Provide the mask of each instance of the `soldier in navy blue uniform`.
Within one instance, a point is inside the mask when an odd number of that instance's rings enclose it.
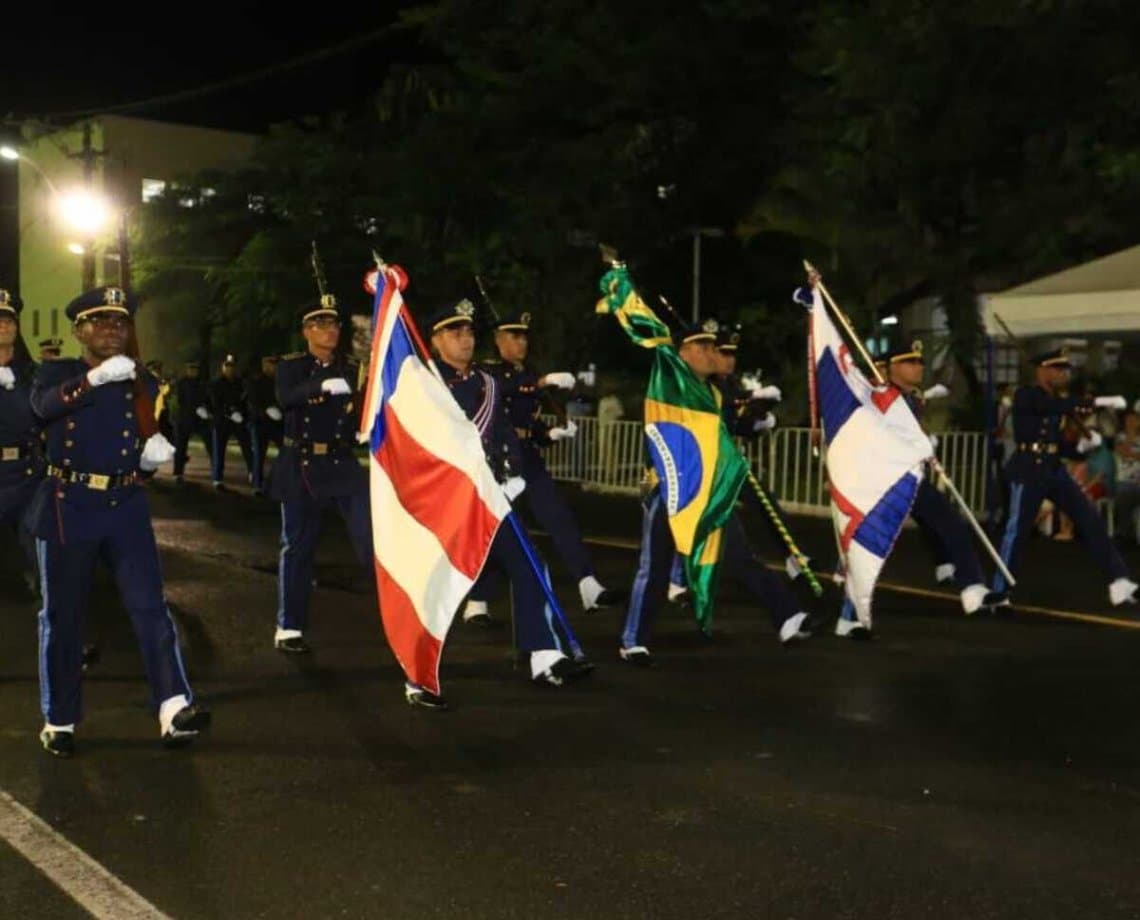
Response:
[[[342,323],[333,295],[323,295],[319,303],[302,309],[300,320],[308,351],[281,357],[276,368],[276,401],[284,413],[282,446],[269,474],[267,494],[282,505],[282,528],[279,573],[279,604],[274,642],[276,650],[300,655],[311,650],[303,635],[308,626],[314,562],[324,510],[334,506],[345,521],[354,550],[362,565],[372,568],[373,554],[367,470],[360,464],[354,451],[362,402],[358,387],[359,365],[338,352]]]
[[[911,516],[934,550],[940,567],[948,564],[965,613],[972,614],[984,606],[992,607],[1004,600],[1004,594],[989,591],[985,583],[981,565],[973,545],[968,525],[944,493],[939,491],[925,475],[920,481],[911,510]],[[903,398],[921,425],[928,392],[935,393],[936,387],[926,392],[922,388],[925,367],[922,342],[917,340],[907,344],[894,346],[875,362],[887,383],[878,393],[887,406],[897,398]],[[858,621],[852,604],[845,602],[836,625],[836,635],[852,638],[866,638],[870,630]]]
[[[174,423],[176,452],[174,460],[174,473],[177,481],[181,483],[188,458],[188,447],[191,436],[199,436],[209,458],[212,450],[212,431],[210,423],[209,394],[205,383],[200,376],[199,362],[187,362],[175,388],[176,402],[176,414]]]
[[[265,462],[269,445],[274,443],[280,451],[283,435],[283,414],[276,397],[276,371],[279,357],[272,355],[261,358],[261,372],[246,382],[246,398],[253,463],[253,486],[255,495],[261,495],[263,491]]]
[[[528,485],[520,473],[524,469],[520,441],[508,416],[496,378],[474,365],[474,306],[466,299],[437,313],[430,322],[431,341],[442,377],[459,405],[479,429],[490,468],[510,499],[516,498]],[[584,675],[593,667],[584,661],[575,661],[564,654],[562,641],[545,614],[546,602],[542,586],[512,527],[504,521],[491,545],[487,564],[504,570],[514,589],[516,639],[519,650],[529,653],[531,674],[534,681],[555,686]],[[430,706],[441,705],[439,698],[422,688],[408,684],[406,697],[411,703]]]
[[[70,757],[74,750],[74,728],[82,717],[81,681],[84,623],[96,560],[102,558],[111,568],[139,642],[164,745],[177,747],[190,741],[209,724],[210,712],[195,704],[183,664],[177,633],[164,598],[159,559],[142,479],[173,457],[174,447],[154,430],[153,401],[158,389],[155,380],[126,353],[136,301],[118,287],[89,291],[73,300],[65,310],[83,350],[82,358],[49,360],[39,367],[32,389],[31,406],[45,425],[47,469],[28,510],[28,525],[35,535],[42,580],[42,608],[39,615],[41,703],[45,722],[40,741],[51,754]]]
[[[621,660],[636,666],[648,666],[654,663],[648,644],[657,613],[665,599],[675,548],[663,495],[655,474],[650,470],[647,493],[643,499],[643,524],[639,562],[620,639],[619,654]],[[771,572],[753,553],[738,516],[734,513],[724,527],[722,558],[725,576],[741,583],[749,593],[761,600],[768,608],[781,643],[788,644],[809,638],[806,612],[799,610],[795,596],[783,580]],[[711,388],[719,406],[721,397],[711,380],[717,369],[716,342],[720,324],[710,318],[696,327],[682,331],[678,353],[696,377]]]
[[[1035,359],[1035,382],[1019,388],[1014,394],[1012,412],[1016,448],[1004,470],[1010,487],[1009,511],[1000,547],[1001,558],[1015,577],[1025,537],[1032,526],[1041,503],[1046,497],[1073,520],[1078,535],[1107,576],[1109,600],[1115,606],[1137,603],[1137,588],[1094,505],[1084,494],[1063,465],[1062,458],[1076,458],[1101,444],[1099,432],[1088,432],[1074,445],[1062,436],[1063,421],[1095,407],[1125,408],[1125,400],[1119,396],[1102,396],[1092,400],[1065,395],[1069,385],[1071,363],[1064,349],[1044,353]],[[1007,586],[1000,570],[994,577],[994,590],[1004,591]]]
[[[568,372],[555,372],[541,376],[526,363],[529,346],[530,313],[524,312],[501,318],[494,323],[495,343],[500,358],[484,363],[484,369],[495,377],[506,414],[520,444],[520,467],[517,471],[527,484],[524,496],[535,520],[549,533],[558,553],[577,582],[584,612],[622,602],[621,593],[606,588],[599,582],[576,520],[546,467],[541,450],[559,440],[573,438],[578,431],[574,422],[568,420],[551,428],[540,417],[540,395],[543,388],[554,387],[569,390],[575,386],[575,376]],[[474,587],[464,612],[464,621],[477,623],[489,620],[487,601],[494,592],[497,573],[493,570],[481,577]]]
[[[228,353],[221,364],[221,375],[210,384],[210,408],[212,419],[211,473],[214,490],[224,490],[224,473],[227,447],[231,436],[238,441],[247,472],[247,479],[252,483],[253,475],[253,461],[246,415],[244,386],[237,373],[235,357]]]
[[[40,361],[52,360],[61,356],[63,340],[57,337],[53,337],[42,340],[38,343]]]
[[[31,408],[30,396],[36,365],[31,359],[19,328],[19,317],[23,304],[21,298],[0,288],[0,523],[12,533],[23,552],[24,562],[22,568],[25,584],[32,595],[38,591],[34,538],[23,521],[24,513],[43,474],[43,462],[39,435],[40,425]]]

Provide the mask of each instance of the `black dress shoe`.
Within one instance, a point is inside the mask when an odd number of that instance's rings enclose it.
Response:
[[[642,646],[637,646],[630,648],[619,648],[619,658],[626,663],[636,667],[647,668],[655,666],[655,660],[649,650]]]
[[[582,664],[570,658],[564,657],[555,662],[550,668],[533,678],[534,683],[543,684],[558,687],[567,682],[576,680],[586,676],[593,670],[593,666],[588,663]]]
[[[572,658],[572,663],[575,669],[575,677],[583,677],[591,673],[596,669],[596,665],[587,659],[584,654]]]
[[[290,654],[307,654],[312,650],[302,636],[292,636],[286,638],[276,639],[274,644],[276,650]]]
[[[628,591],[621,589],[605,588],[598,596],[591,607],[587,608],[585,612],[590,612],[597,609],[612,607],[624,604],[628,599]]]
[[[488,613],[482,613],[463,618],[464,624],[480,629],[485,630],[491,629],[494,625],[494,622]]]
[[[182,747],[188,744],[201,732],[207,729],[211,722],[211,713],[204,707],[192,704],[181,708],[174,716],[169,727],[162,735],[162,742],[165,747],[170,748]]]
[[[70,758],[75,754],[74,732],[68,731],[55,731],[44,729],[40,735],[41,744],[46,751],[54,756],[62,758]]]
[[[440,695],[435,694],[422,687],[409,683],[405,683],[405,699],[408,704],[438,711],[450,709],[448,702]]]

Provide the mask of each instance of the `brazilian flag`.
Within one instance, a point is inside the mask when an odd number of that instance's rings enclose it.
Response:
[[[644,419],[646,440],[651,460],[659,481],[677,551],[683,555],[694,612],[701,629],[710,629],[721,548],[722,529],[734,508],[740,490],[748,475],[747,465],[722,422],[719,393],[708,383],[700,380],[678,354],[668,328],[636,292],[625,266],[619,263],[599,281],[603,298],[598,302],[597,312],[614,314],[630,338],[641,347],[654,349],[655,357],[646,394]]]

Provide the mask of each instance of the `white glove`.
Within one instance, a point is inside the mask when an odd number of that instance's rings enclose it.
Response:
[[[1128,406],[1123,396],[1116,395],[1114,396],[1103,396],[1095,397],[1094,401],[1094,405],[1099,408],[1107,408],[1119,410],[1123,410]]]
[[[753,432],[758,432],[773,429],[777,423],[776,417],[769,411],[763,418],[754,422],[752,428]]]
[[[195,411],[195,413],[200,419],[205,420],[209,420],[210,415],[209,411],[204,406],[199,406]]]
[[[513,501],[517,496],[523,492],[526,487],[526,482],[522,477],[512,476],[503,483],[503,489],[508,499]]]
[[[741,380],[741,385],[749,394],[751,399],[778,401],[782,400],[782,394],[779,388],[774,385],[762,385],[758,377],[750,376],[744,376]]]
[[[591,364],[587,370],[579,371],[577,375],[578,380],[586,387],[594,387],[596,380],[596,373],[595,366]]]
[[[947,397],[950,393],[949,388],[942,384],[936,384],[924,391],[923,396],[925,400],[939,399]]]
[[[243,420],[243,416],[240,412],[234,411],[229,416],[231,421],[236,424],[241,424]]]
[[[153,471],[163,464],[173,459],[176,451],[173,445],[161,433],[157,433],[146,440],[139,462],[140,468],[146,471]]]
[[[321,388],[323,392],[333,396],[342,395],[350,395],[351,389],[347,381],[342,377],[326,379],[322,381]]]
[[[556,442],[560,440],[575,437],[578,429],[576,423],[572,421],[568,421],[565,426],[551,428],[548,432],[550,440]]]
[[[1083,437],[1078,441],[1077,446],[1078,452],[1083,454],[1095,449],[1101,445],[1103,439],[1100,433],[1094,430],[1089,432],[1088,437]]]
[[[275,421],[280,421],[282,418],[282,414],[281,410],[274,406],[271,406],[266,408],[266,415],[271,419]]]
[[[100,364],[87,372],[87,378],[91,386],[97,386],[110,382],[117,382],[136,378],[135,361],[124,355],[116,355],[105,360]]]
[[[15,375],[10,367],[0,367],[0,385],[5,389],[10,390],[14,388],[15,384]]]
[[[939,439],[937,435],[931,434],[929,438],[932,450],[936,451],[939,443]]]
[[[566,390],[572,390],[575,384],[575,378],[573,374],[568,372],[553,372],[544,376],[540,381],[541,386],[551,386]]]

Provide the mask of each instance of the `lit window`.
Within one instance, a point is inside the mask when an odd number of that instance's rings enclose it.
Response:
[[[166,184],[165,180],[149,179],[144,178],[142,181],[141,198],[143,203],[148,203],[161,196],[165,192]]]

